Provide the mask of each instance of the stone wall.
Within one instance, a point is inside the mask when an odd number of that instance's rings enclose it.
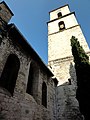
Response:
[[[57,87],[57,120],[61,120],[59,119],[64,120],[82,120],[82,117],[80,113],[79,109],[78,100],[77,102],[75,95],[76,97],[76,91],[75,93],[76,89],[76,88],[74,84],[72,82],[72,85],[70,85],[67,83],[64,84]]]
[[[70,82],[68,81],[69,77],[71,80],[75,82],[76,81],[75,70],[74,66],[73,57],[71,56],[72,57],[68,57],[59,59],[49,62],[49,66],[51,66],[51,70],[52,70],[54,74],[57,78],[59,82],[58,85],[61,85],[67,82]]]
[[[41,64],[36,61],[35,60],[30,54],[21,47],[17,42],[5,37],[1,39],[3,40],[2,41],[0,47],[0,76],[1,76],[6,62],[8,57],[10,54],[14,54],[19,58],[20,62],[20,67],[17,78],[15,86],[13,95],[11,95],[9,91],[1,86],[0,89],[0,115],[4,117],[5,119],[6,120],[55,120],[55,110],[54,112],[55,106],[55,87],[56,87],[52,79],[51,78],[51,74],[50,76],[44,68],[43,68]],[[26,92],[28,80],[30,66],[32,62],[34,63],[34,67],[35,73],[34,77],[35,81],[34,88],[34,92],[33,96],[29,94]],[[43,106],[42,103],[42,83],[45,82],[47,87],[47,107]]]
[[[82,46],[87,53],[89,50],[89,48],[85,39],[85,37],[84,37],[79,25],[73,27],[60,32],[60,31],[50,35],[48,35],[48,61],[56,60],[62,58],[72,56],[71,47],[71,45],[70,40],[72,36],[76,36],[74,37],[78,38],[79,41]],[[58,28],[58,24],[57,22],[57,26]],[[52,25],[53,27],[53,22]]]
[[[60,59],[50,62],[49,61],[49,65],[52,67],[52,71],[53,71],[55,76],[57,76],[58,82],[59,80],[58,86],[56,90],[56,99],[57,103],[56,101],[57,120],[82,120],[82,117],[79,110],[79,105],[77,100],[76,99],[76,92],[77,86],[76,79],[76,75],[73,61],[73,57],[72,56],[70,57]],[[70,82],[69,80],[70,78]]]
[[[62,13],[62,17],[63,16],[70,13],[69,7],[70,6],[66,5],[64,6],[63,6],[57,9],[51,11],[50,14],[50,21],[58,18],[57,14],[60,12]]]

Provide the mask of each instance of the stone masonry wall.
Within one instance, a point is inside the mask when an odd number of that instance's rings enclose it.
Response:
[[[50,21],[58,18],[57,14],[60,12],[62,13],[62,17],[63,16],[70,13],[70,11],[68,5],[63,6],[65,7],[61,7],[57,9],[50,12]]]
[[[72,57],[68,57],[59,59],[49,62],[49,66],[51,66],[51,70],[52,70],[54,74],[57,78],[59,82],[58,85],[61,85],[67,82],[68,82],[69,77],[72,81],[74,81],[75,83],[76,79],[75,74],[75,70],[74,66],[73,57],[71,56]]]
[[[76,99],[76,90],[77,86],[76,81],[76,75],[73,61],[73,57],[72,56],[70,57],[64,58],[52,61],[53,62],[49,62],[50,67],[51,65],[52,71],[53,71],[55,76],[57,77],[58,81],[59,81],[58,86],[56,90],[56,110],[57,108],[56,112],[57,110],[56,116],[57,114],[57,120],[82,120],[82,117],[79,110],[79,105],[77,100]],[[68,79],[72,80],[71,81],[70,83]]]
[[[74,65],[73,58],[72,56],[70,57],[68,57],[56,60],[49,62],[49,65],[54,74],[57,78],[59,82],[58,85],[58,87],[56,89],[56,110],[57,112],[56,111],[57,120],[83,120],[82,116],[81,115],[79,110],[79,106],[78,102],[76,98],[76,91],[77,87],[76,76]],[[90,52],[87,52],[87,54],[90,58]],[[71,79],[71,84],[70,84],[68,79]]]
[[[8,38],[3,38],[0,47],[0,76],[1,76],[3,69],[7,59],[10,54],[14,54],[17,55],[20,61],[20,68],[18,73],[18,77],[17,78],[15,87],[13,96],[5,89],[1,87],[0,88],[0,115],[4,117],[5,120],[55,120],[55,113],[54,111],[55,105],[54,101],[55,97],[55,85],[54,83],[48,74],[37,61],[34,60],[27,52],[23,50],[21,46],[20,46],[14,42],[12,42],[12,40]],[[27,85],[28,79],[29,69],[31,61],[35,61],[34,62],[36,66],[36,70],[38,67],[38,78],[36,84],[37,84],[36,88],[37,90],[37,94],[34,94],[37,96],[34,96],[34,97],[27,93],[26,92]],[[46,83],[47,87],[47,95],[48,93],[47,100],[47,108],[45,108],[42,104],[42,85],[43,81]],[[37,75],[36,76],[37,78]]]
[[[76,39],[77,37],[80,43],[83,47],[86,52],[90,51],[89,50],[89,48],[86,41],[84,36],[83,35],[82,30],[81,32],[80,26],[76,26],[74,27],[73,27],[69,29],[67,29],[61,32],[57,32],[53,34],[48,36],[48,61],[56,60],[61,58],[68,57],[72,55],[71,49],[71,45],[70,40],[73,35],[74,37],[75,35]],[[57,25],[58,27],[58,22]]]

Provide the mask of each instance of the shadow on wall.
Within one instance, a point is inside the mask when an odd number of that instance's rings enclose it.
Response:
[[[79,103],[79,107],[82,114],[84,115],[85,119],[86,120],[90,120],[90,64],[83,64],[81,65],[76,68],[77,72],[77,83],[78,89],[77,87],[76,97]]]
[[[75,64],[74,66],[71,62],[69,71],[71,78],[71,85],[73,81],[73,83],[76,87],[75,86],[76,90],[75,88],[76,94],[75,92],[76,95],[75,96],[78,101],[79,105],[79,109],[82,115],[84,115],[85,119],[85,120],[89,120],[90,118],[90,111],[89,113],[90,109],[89,111],[90,107],[90,78],[89,76],[90,72],[89,74],[90,69],[90,65],[87,64],[83,65],[83,64],[79,67],[77,69],[77,74],[78,78],[74,77],[76,76]]]
[[[68,81],[61,85],[57,87],[57,97],[58,95],[57,99],[58,103],[57,101],[57,107],[58,105],[57,109],[59,118],[57,119],[59,119],[62,115],[63,119],[68,120],[68,118],[71,120],[83,120],[83,118],[80,112],[79,108],[79,104],[76,98],[76,91],[77,87],[76,84],[77,86],[76,81],[76,75],[75,68],[73,64],[74,63],[70,63],[69,74],[70,74],[70,78],[68,78]],[[62,111],[64,112],[61,112]]]
[[[5,120],[5,116],[2,112],[2,110],[0,110],[0,120]]]
[[[57,102],[58,100],[57,104],[58,118],[58,120],[59,118],[60,120],[62,115],[62,119],[69,120],[67,119],[69,118],[71,120],[83,120],[82,116],[79,110],[78,100],[77,102],[76,97],[76,89],[73,83],[72,84],[72,80],[70,85],[70,82],[66,82],[63,84],[59,86],[58,85],[57,92]]]

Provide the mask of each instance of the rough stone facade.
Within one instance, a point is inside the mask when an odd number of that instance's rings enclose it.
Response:
[[[57,104],[56,102],[57,115],[56,119],[59,120],[81,120],[83,119],[81,114],[80,114],[78,102],[76,99],[76,88],[77,90],[76,76],[73,59],[71,49],[70,40],[72,36],[74,36],[78,39],[80,43],[83,47],[86,52],[90,52],[90,51],[84,36],[79,24],[78,23],[76,19],[75,14],[74,12],[70,12],[68,4],[57,9],[51,11],[50,14],[50,20],[48,23],[48,64],[51,70],[54,73],[55,77],[59,80],[57,89],[56,87]],[[89,56],[89,53],[88,54]]]
[[[45,65],[37,54],[22,35],[14,24],[8,24],[9,21],[13,15],[12,11],[8,7],[5,2],[1,2],[0,5],[0,120],[56,120],[82,120],[82,117],[79,110],[79,106],[77,101],[75,97],[77,85],[76,81],[76,77],[72,54],[71,55],[70,39],[72,35],[78,38],[81,44],[84,48],[88,55],[90,56],[90,51],[80,27],[75,17],[74,13],[71,13],[69,9],[68,5],[66,5],[50,12],[50,20],[48,23],[48,65],[50,69]],[[58,82],[58,87],[57,85]]]
[[[4,18],[3,20],[3,13],[0,13],[2,22],[1,20],[2,25],[6,25],[6,27],[2,29],[2,27],[0,28],[1,32],[0,39],[0,120],[4,118],[6,120],[55,120],[55,113],[56,115],[55,108],[55,98],[56,100],[55,94],[55,90],[57,82],[57,80],[56,79],[52,79],[53,74],[52,73],[42,61],[40,58],[33,49],[27,42],[23,36],[21,34],[14,24],[12,24],[8,25],[8,21]],[[0,5],[2,12],[4,8],[4,10],[8,11],[9,17],[10,20],[12,15],[12,14],[5,2],[1,2]]]
[[[50,120],[50,119],[52,120],[54,115],[53,116],[54,104],[55,88],[55,84],[51,77],[54,75],[48,70],[47,69],[45,65],[43,67],[42,64],[44,63],[41,63],[35,60],[32,55],[31,57],[30,54],[22,48],[23,47],[19,45],[14,42],[10,39],[5,37],[5,38],[2,39],[2,42],[0,46],[0,52],[1,50],[0,57],[0,77],[2,73],[6,62],[8,57],[8,56],[13,54],[17,56],[19,58],[20,62],[20,68],[18,72],[18,76],[17,77],[15,86],[13,96],[11,95],[9,91],[4,88],[0,87],[0,111],[4,116],[6,120],[36,120],[38,119],[43,120],[45,119]],[[33,89],[33,96],[26,93],[27,86],[29,73],[30,65],[32,63],[33,63],[34,69],[34,74]],[[44,81],[47,87],[47,109],[46,107],[42,105],[42,85]],[[38,56],[34,56],[37,57],[38,59]]]

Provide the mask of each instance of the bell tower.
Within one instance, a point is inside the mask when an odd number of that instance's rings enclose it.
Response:
[[[60,65],[58,65],[59,71],[58,71],[56,67],[55,66],[57,60],[59,63],[60,59],[61,61],[65,60],[72,59],[71,45],[70,40],[72,36],[74,36],[78,39],[80,43],[83,47],[86,52],[89,51],[89,48],[86,41],[81,29],[81,28],[76,19],[75,12],[70,12],[69,6],[67,5],[61,7],[51,11],[50,14],[50,21],[48,23],[48,63],[50,67],[51,67],[53,71],[56,76],[57,78],[58,76],[59,84],[65,83],[63,82],[65,82],[70,78],[69,73],[70,72],[66,69],[70,69],[68,67],[64,67],[67,66],[67,64],[64,66],[63,67],[63,69],[59,68]],[[61,72],[61,76],[60,78],[60,73],[58,73],[60,70],[62,73]],[[61,83],[60,82],[61,80]]]
[[[49,14],[50,14],[50,20],[48,23],[48,65],[51,69],[55,76],[58,80],[58,86],[56,90],[56,116],[57,120],[80,120],[82,116],[81,115],[79,109],[78,101],[76,99],[76,90],[77,86],[76,81],[76,77],[74,65],[73,58],[71,50],[71,45],[70,40],[72,36],[75,36],[79,41],[82,46],[86,52],[89,52],[89,48],[86,41],[80,26],[77,21],[75,14],[75,12],[70,12],[69,6],[67,5],[61,7],[51,11]]]

